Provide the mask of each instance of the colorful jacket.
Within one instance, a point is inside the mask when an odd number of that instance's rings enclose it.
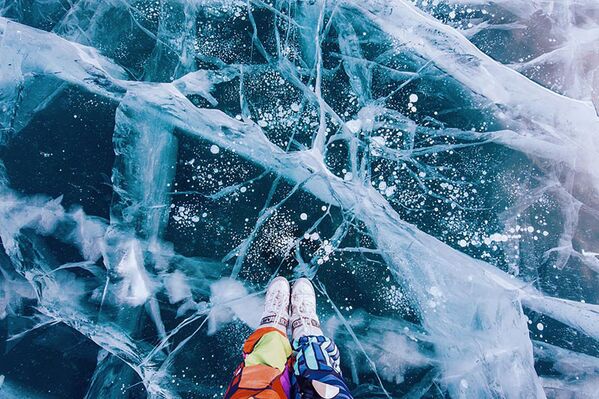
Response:
[[[295,340],[290,344],[285,334],[274,327],[264,327],[255,331],[246,341],[243,347],[243,361],[236,369],[232,380],[225,394],[224,399],[330,399],[353,399],[343,379],[339,365],[339,350],[332,340],[323,336],[305,336]]]

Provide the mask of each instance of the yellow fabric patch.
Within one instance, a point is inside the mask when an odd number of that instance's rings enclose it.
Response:
[[[288,338],[277,332],[273,331],[264,335],[258,342],[251,353],[247,355],[244,362],[245,366],[260,365],[265,365],[279,369],[282,373],[288,358],[292,353],[292,349],[290,344]]]

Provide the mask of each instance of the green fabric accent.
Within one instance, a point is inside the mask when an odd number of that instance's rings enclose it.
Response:
[[[290,344],[288,338],[277,332],[273,331],[264,335],[258,342],[251,353],[247,355],[244,362],[246,366],[257,365],[265,365],[276,368],[283,372],[288,358],[292,353],[292,349]]]

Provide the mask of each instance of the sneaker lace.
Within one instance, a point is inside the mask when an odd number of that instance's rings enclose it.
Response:
[[[271,310],[276,313],[279,313],[284,307],[283,294],[280,290],[275,292],[271,295],[267,296],[266,301],[266,308]]]
[[[301,315],[309,315],[315,313],[315,302],[307,298],[303,298],[300,302],[298,306],[297,312]]]

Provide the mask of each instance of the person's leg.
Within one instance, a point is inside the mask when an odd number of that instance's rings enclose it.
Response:
[[[316,299],[314,289],[309,279],[301,278],[294,284],[291,295],[291,304],[292,312],[291,317],[293,341],[293,348],[295,352],[294,370],[292,385],[292,398],[315,399],[322,398],[351,399],[352,396],[342,376],[340,368],[340,357],[338,348],[330,338],[325,337],[321,329],[318,317],[316,313]]]
[[[288,339],[286,333],[282,333],[279,329],[271,327],[263,327],[256,330],[245,342],[243,352],[245,356],[244,362],[245,366],[260,365],[265,365],[282,371],[284,370],[288,359],[292,352],[290,344]]]
[[[225,399],[246,399],[250,398],[263,399],[285,399],[289,397],[290,383],[290,358],[292,351],[286,332],[289,318],[288,309],[290,291],[289,284],[285,278],[277,277],[269,286],[266,296],[265,307],[261,321],[261,326],[248,337],[243,347],[243,361],[235,371],[234,376],[225,394]]]

